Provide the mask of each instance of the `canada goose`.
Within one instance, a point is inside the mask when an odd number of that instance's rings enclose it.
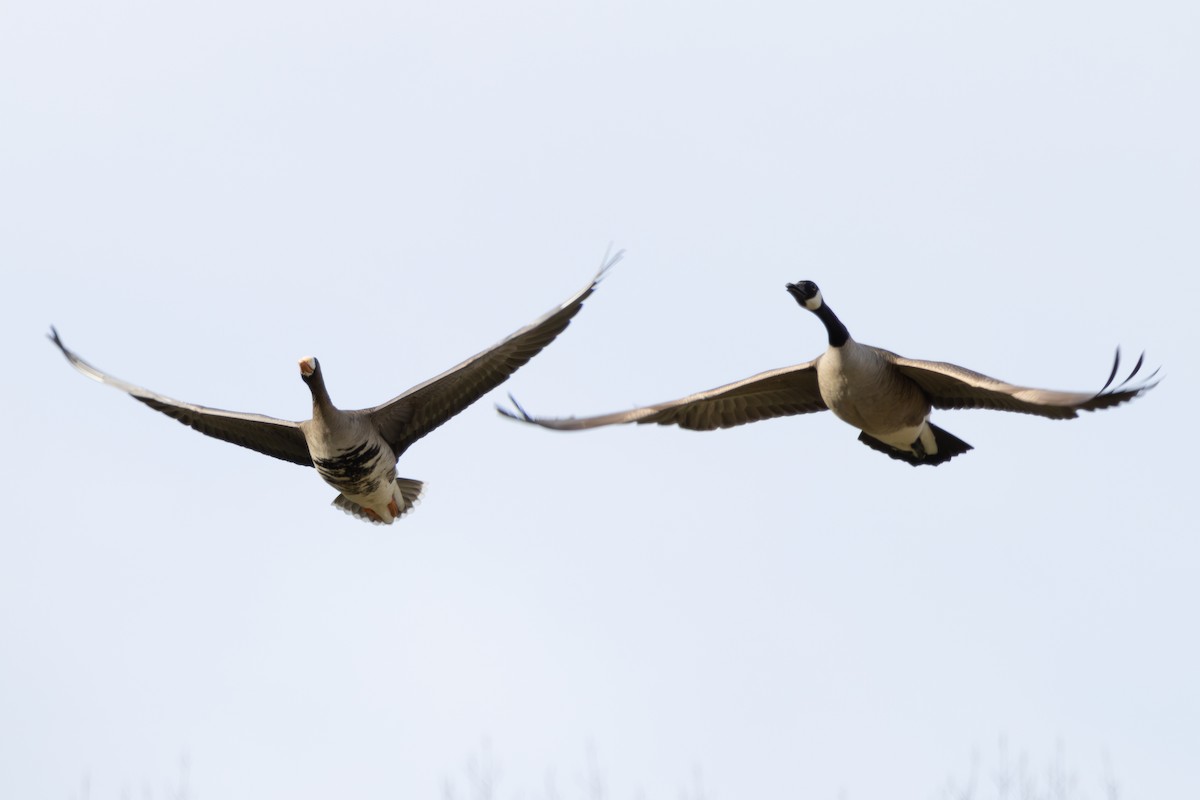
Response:
[[[785,287],[801,306],[815,314],[826,327],[829,343],[827,351],[810,362],[765,372],[731,384],[676,400],[626,411],[585,418],[543,418],[531,416],[510,396],[516,411],[496,406],[504,416],[556,430],[577,430],[624,423],[674,425],[693,430],[712,430],[782,416],[832,410],[836,416],[860,430],[859,440],[874,449],[912,465],[938,465],[973,447],[929,422],[930,409],[982,408],[1033,414],[1056,419],[1075,418],[1079,410],[1092,411],[1123,403],[1154,387],[1154,373],[1139,384],[1129,385],[1144,363],[1141,357],[1122,383],[1110,389],[1119,367],[1119,349],[1109,378],[1098,393],[1060,392],[1012,385],[949,363],[907,359],[889,351],[856,342],[811,281],[802,281]]]
[[[299,423],[260,415],[220,410],[178,401],[118,379],[90,365],[65,346],[52,326],[49,336],[75,368],[88,377],[123,390],[141,402],[205,434],[293,463],[314,467],[326,482],[340,492],[332,503],[353,516],[376,523],[392,523],[411,509],[423,490],[422,481],[396,477],[397,458],[414,443],[497,386],[554,340],[568,325],[604,275],[623,255],[620,251],[605,261],[591,283],[557,308],[502,341],[445,372],[374,408],[350,411],[338,410],[331,401],[316,357],[299,359],[301,377],[310,389],[313,402],[313,418]]]

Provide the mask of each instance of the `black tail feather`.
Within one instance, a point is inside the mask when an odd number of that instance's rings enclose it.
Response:
[[[927,465],[936,466],[972,449],[972,446],[937,426],[930,424],[929,428],[933,433],[938,448],[935,454],[922,456],[911,452],[899,450],[863,432],[858,437],[859,441],[871,448],[885,454],[894,459],[903,461],[913,466]]]

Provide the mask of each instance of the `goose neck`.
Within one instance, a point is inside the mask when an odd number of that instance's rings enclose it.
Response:
[[[849,331],[828,305],[822,303],[814,312],[824,325],[828,334],[829,346],[834,347],[840,347],[846,344],[850,339]]]
[[[319,375],[309,382],[309,387],[312,395],[313,405],[313,414],[314,418],[330,418],[337,414],[337,409],[333,404],[323,381]]]

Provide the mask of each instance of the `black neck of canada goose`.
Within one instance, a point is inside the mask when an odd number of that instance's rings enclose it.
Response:
[[[813,312],[824,324],[827,329],[830,347],[840,347],[846,344],[850,337],[848,330],[845,326],[827,305],[823,304]]]
[[[811,281],[801,281],[793,284],[787,284],[787,289],[801,306],[815,314],[825,326],[828,334],[829,346],[834,347],[841,347],[851,339],[848,330],[828,305],[824,301],[819,289],[816,284]]]

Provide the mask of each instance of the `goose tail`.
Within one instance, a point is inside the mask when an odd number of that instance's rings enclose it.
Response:
[[[361,505],[342,494],[337,495],[332,502],[333,505],[348,514],[371,524],[389,524],[404,516],[418,503],[424,488],[423,482],[416,480],[397,477],[395,481],[396,490],[393,496],[399,513],[393,516],[388,508],[388,518],[381,517],[382,510],[370,512]]]
[[[871,448],[885,454],[894,459],[903,461],[913,466],[929,465],[936,466],[972,449],[972,446],[946,431],[932,424],[927,424],[936,442],[936,452],[932,454],[922,454],[912,451],[899,449],[881,441],[861,431],[858,440]]]

